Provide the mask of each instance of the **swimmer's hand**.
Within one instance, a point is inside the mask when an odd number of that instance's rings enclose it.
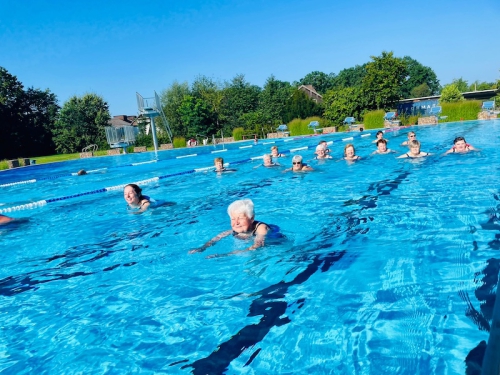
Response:
[[[191,250],[187,253],[190,254],[192,254],[202,252],[206,249],[200,248],[196,248]]]

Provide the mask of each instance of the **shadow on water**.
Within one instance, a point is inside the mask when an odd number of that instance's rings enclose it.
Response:
[[[408,176],[409,172],[396,172],[400,175],[393,179],[381,181],[370,185],[368,191],[376,194],[364,196],[358,200],[349,200],[344,203],[345,207],[354,207],[352,211],[342,214],[345,222],[342,226],[339,221],[336,225],[326,224],[321,231],[308,240],[304,246],[292,248],[288,253],[292,253],[293,262],[308,262],[304,269],[290,282],[281,281],[250,295],[250,298],[255,297],[250,305],[248,317],[262,316],[259,323],[246,325],[228,340],[222,343],[208,356],[197,360],[190,364],[183,365],[181,369],[191,368],[193,374],[221,374],[228,369],[230,363],[248,349],[260,343],[273,327],[278,327],[290,323],[291,319],[285,315],[287,308],[295,304],[300,308],[306,302],[304,298],[289,304],[284,300],[290,287],[304,283],[317,272],[325,273],[334,267],[344,269],[348,268],[355,258],[347,256],[347,250],[324,251],[338,245],[336,239],[343,236],[347,237],[340,244],[346,244],[349,239],[359,234],[367,233],[369,228],[358,228],[362,224],[369,223],[372,219],[359,216],[363,211],[376,208],[378,199],[384,195],[388,195],[397,188]],[[244,366],[249,366],[262,349],[257,349],[250,357]],[[169,364],[171,366],[188,362],[188,359]]]
[[[474,348],[470,351],[465,360],[467,375],[494,374],[498,374],[500,370],[500,356],[497,351],[500,347],[500,302],[497,303],[497,298],[500,293],[498,285],[500,270],[500,259],[495,258],[491,258],[486,261],[486,267],[479,273],[475,275],[475,283],[482,284],[475,290],[475,296],[480,304],[480,312],[474,307],[467,292],[463,290],[459,292],[460,297],[467,303],[466,315],[478,326],[479,330],[490,332],[490,338],[488,344],[483,340]],[[480,226],[485,230],[500,231],[499,218],[495,209],[488,213],[489,217],[487,222]],[[500,250],[500,233],[496,233],[493,240],[487,243],[489,250]],[[495,194],[492,196],[496,201],[500,201],[499,195]],[[496,324],[490,324],[491,321],[496,322]],[[482,275],[481,280],[477,279]]]

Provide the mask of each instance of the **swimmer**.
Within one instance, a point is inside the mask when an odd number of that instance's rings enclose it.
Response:
[[[9,223],[15,220],[16,219],[3,215],[0,214],[0,225]]]
[[[332,156],[327,154],[326,151],[324,144],[319,144],[316,148],[316,152],[314,152],[318,155],[313,159],[318,159],[316,160],[323,159],[332,159]]]
[[[273,162],[272,159],[271,155],[267,154],[266,153],[263,157],[263,166],[266,167],[271,167],[280,166],[280,164],[276,163]]]
[[[377,141],[376,146],[377,144],[377,150],[372,153],[372,155],[375,154],[387,154],[396,152],[392,150],[387,148],[387,140],[382,138],[378,140]]]
[[[88,173],[83,169],[82,169],[78,171],[77,174],[78,176],[85,175]]]
[[[351,161],[355,161],[360,159],[362,158],[356,155],[355,154],[355,150],[354,145],[350,144],[347,144],[344,149],[344,160]]]
[[[326,141],[323,140],[318,143],[318,146],[323,146],[324,150],[325,150],[325,154],[330,154],[331,150],[328,147],[328,145]]]
[[[287,169],[283,172],[291,171],[295,172],[308,171],[313,171],[314,169],[306,164],[305,165],[302,161],[303,159],[301,155],[295,155],[292,160],[292,168]]]
[[[241,239],[247,239],[254,238],[254,242],[252,246],[244,250],[233,251],[227,254],[234,254],[256,249],[260,247],[264,246],[266,237],[271,227],[262,222],[254,220],[254,204],[250,199],[236,200],[228,206],[227,212],[230,218],[231,229],[223,232],[216,236],[199,248],[189,251],[190,254],[200,252],[202,252],[222,239],[232,234],[235,237]],[[212,257],[217,257],[221,255],[213,255]]]
[[[383,136],[384,135],[383,131],[378,131],[376,134],[376,139],[371,143],[376,143],[377,145],[377,143],[380,139],[384,139]],[[387,139],[386,142],[387,144]]]
[[[410,150],[409,152],[402,155],[397,158],[416,158],[423,157],[431,155],[430,153],[425,152],[421,152],[420,148],[421,144],[418,140],[411,140],[408,145]]]
[[[454,139],[454,146],[447,151],[446,154],[453,153],[468,153],[466,152],[477,150],[471,145],[466,142],[464,137],[459,136]]]
[[[410,141],[415,140],[416,140],[416,136],[415,132],[411,131],[409,133],[408,131],[407,137],[408,139],[400,144],[403,146],[408,146]]]
[[[272,146],[271,149],[271,155],[274,159],[275,158],[285,157],[286,155],[279,153],[278,147],[276,146]]]
[[[128,205],[128,208],[132,210],[136,210],[135,214],[136,213],[142,213],[146,211],[150,205],[150,201],[151,199],[147,196],[142,195],[142,189],[138,185],[134,184],[127,184],[124,189],[124,198]]]
[[[224,167],[224,162],[223,158],[219,157],[218,157],[214,159],[214,164],[215,168],[214,172],[220,173],[227,172],[233,172],[237,170],[233,169],[229,169]]]

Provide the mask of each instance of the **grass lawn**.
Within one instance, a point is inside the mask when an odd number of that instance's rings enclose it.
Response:
[[[42,164],[56,162],[72,160],[81,158],[79,153],[75,153],[71,154],[61,154],[46,156],[32,157],[28,159],[35,159],[37,164]],[[2,160],[0,163],[0,170],[8,169],[8,165],[7,160]],[[94,156],[103,156],[107,155],[107,150],[98,151],[94,152]]]

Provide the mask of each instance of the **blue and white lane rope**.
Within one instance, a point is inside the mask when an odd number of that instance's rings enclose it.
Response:
[[[215,150],[207,152],[207,151],[194,154],[184,155],[177,156],[173,158],[161,160],[155,160],[139,162],[112,167],[107,167],[86,171],[88,174],[120,168],[137,166],[147,164],[168,161],[174,159],[179,159],[198,156],[226,152],[230,150],[226,149],[223,149],[221,150]],[[72,173],[56,175],[21,181],[3,184],[0,184],[0,188],[14,186],[18,185],[35,183],[41,181],[53,180],[56,179],[71,176],[78,176],[77,172]],[[312,136],[293,137],[266,142],[262,142],[260,145],[274,144],[278,142],[285,142],[309,138]],[[240,146],[239,149],[242,149],[254,147],[256,145],[250,145],[246,146]],[[355,136],[343,139],[341,141],[350,140],[359,136]],[[291,150],[284,150],[282,153],[294,152],[295,148]],[[372,135],[369,133],[365,133],[360,136],[365,137]],[[340,141],[340,140],[326,142],[329,144]]]
[[[47,199],[7,208],[3,209],[0,209],[0,214],[13,212],[28,209],[32,209],[44,206],[50,203],[58,202],[85,196],[119,190],[123,189],[128,183],[126,183],[110,187],[106,187],[86,192],[55,198]],[[163,179],[205,171],[214,170],[214,165],[209,167],[204,167],[186,171],[155,177],[149,179],[133,182],[138,185],[145,185],[150,183],[157,182]],[[231,162],[225,163],[224,166],[235,165],[251,162],[262,158],[262,156],[258,156]],[[298,151],[312,149],[318,145],[310,145],[288,150],[284,150],[283,153],[290,153]],[[328,141],[327,144],[330,145],[336,142],[348,140],[359,137],[365,137],[371,134],[363,134],[343,139]]]

